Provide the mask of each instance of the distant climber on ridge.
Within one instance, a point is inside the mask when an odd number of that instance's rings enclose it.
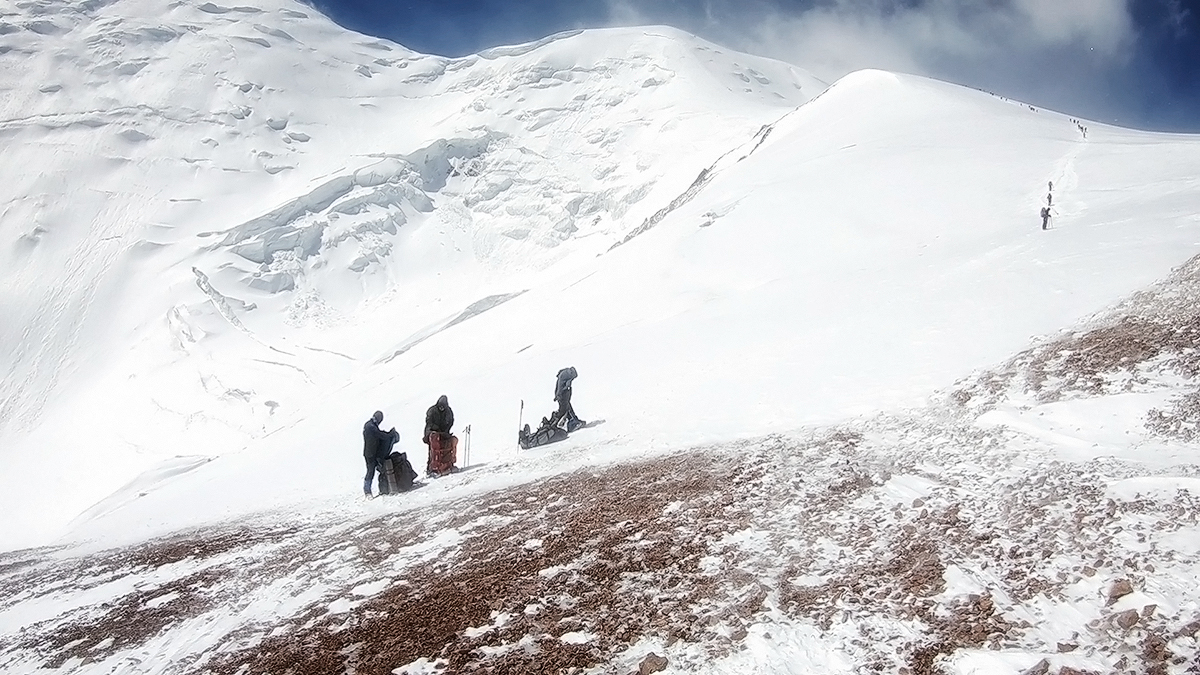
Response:
[[[440,476],[454,470],[457,458],[457,437],[450,434],[454,421],[454,414],[448,403],[448,396],[443,395],[427,411],[423,440],[429,447],[427,467],[427,475]]]
[[[1042,219],[1042,229],[1047,230],[1050,217],[1051,213],[1049,207],[1043,207],[1040,214]]]
[[[386,432],[380,430],[379,425],[385,417],[381,411],[375,411],[371,418],[365,423],[363,429],[364,447],[363,451],[366,469],[363,486],[364,496],[372,497],[371,483],[377,470],[383,471],[383,461],[389,457],[393,446],[399,439],[398,434],[394,428]]]

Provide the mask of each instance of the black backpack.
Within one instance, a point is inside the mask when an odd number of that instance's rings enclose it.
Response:
[[[384,470],[379,472],[378,481],[378,491],[379,495],[391,494],[386,471],[387,462],[390,462],[397,486],[397,492],[409,491],[413,487],[417,474],[407,458],[406,453],[398,452],[392,452],[384,462]]]

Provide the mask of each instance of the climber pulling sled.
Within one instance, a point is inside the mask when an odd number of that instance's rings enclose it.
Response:
[[[573,382],[577,376],[577,371],[573,366],[561,370],[557,373],[554,399],[558,404],[558,409],[548,417],[544,417],[538,429],[531,431],[529,424],[522,425],[519,418],[519,426],[518,443],[523,450],[567,439],[570,433],[588,425],[577,417],[571,403],[573,388]],[[522,399],[521,406],[521,414],[522,418],[524,403]]]

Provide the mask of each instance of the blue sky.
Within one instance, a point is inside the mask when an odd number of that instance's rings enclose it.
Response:
[[[735,49],[786,60],[830,81],[860,67],[875,67],[926,75],[990,91],[1085,118],[1145,129],[1200,132],[1200,0],[463,0],[428,2],[401,0],[305,0],[348,28],[393,40],[419,52],[459,56],[497,45],[528,42],[562,30],[620,25],[669,24]]]

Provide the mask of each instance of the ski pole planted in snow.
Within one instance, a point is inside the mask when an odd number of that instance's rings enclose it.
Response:
[[[520,409],[518,426],[519,436],[523,428],[523,412],[524,402],[522,398],[520,401]],[[520,447],[520,441],[517,446]]]
[[[465,440],[464,457],[464,468],[470,467],[470,448],[471,430],[471,426],[467,425],[464,430],[466,438]]]

